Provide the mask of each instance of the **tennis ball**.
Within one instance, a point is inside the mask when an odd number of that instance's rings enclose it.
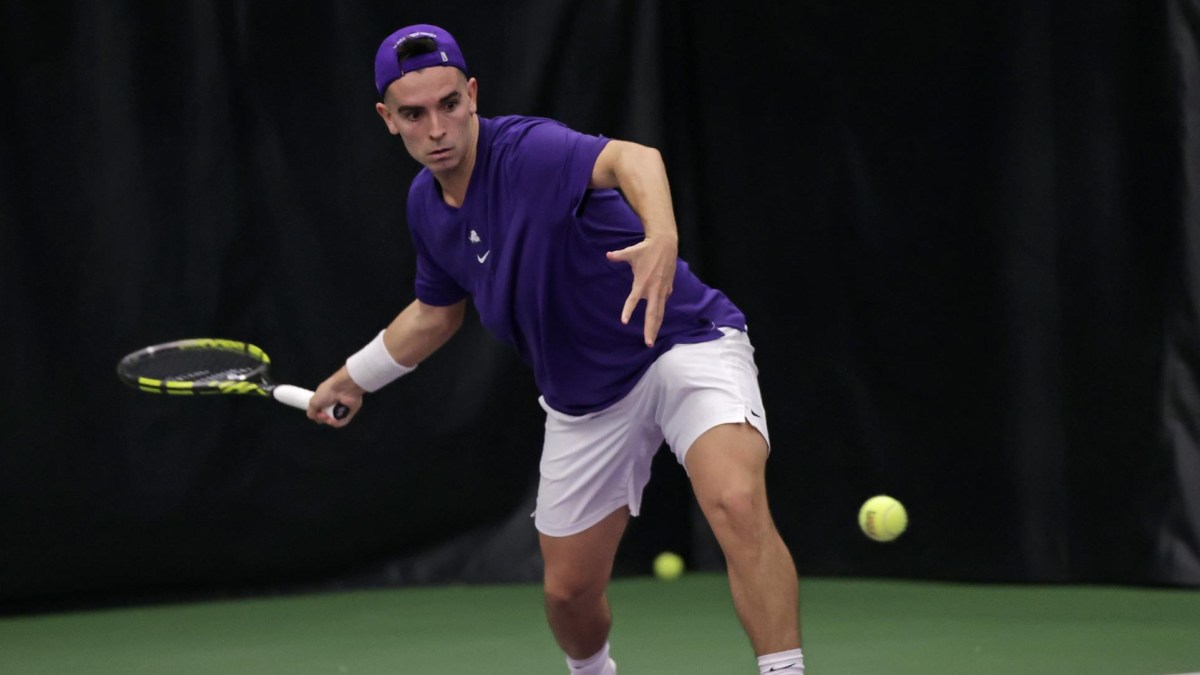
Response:
[[[683,559],[678,555],[672,552],[663,552],[656,557],[653,563],[653,568],[655,576],[663,580],[674,580],[678,578],[683,574],[685,567]]]
[[[889,542],[900,536],[906,529],[908,522],[907,514],[904,506],[898,500],[886,495],[877,495],[867,500],[862,506],[859,513],[859,525],[863,532],[871,539],[881,542]]]

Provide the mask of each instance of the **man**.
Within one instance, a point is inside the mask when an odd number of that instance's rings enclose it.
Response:
[[[725,554],[735,607],[759,659],[761,673],[802,674],[796,570],[768,512],[764,478],[769,439],[743,314],[722,293],[701,283],[677,257],[677,234],[664,165],[658,151],[636,144],[580,134],[550,120],[521,117],[483,118],[477,115],[478,88],[452,35],[433,25],[403,27],[383,41],[376,58],[377,111],[391,133],[401,137],[409,154],[424,166],[409,190],[408,221],[417,252],[416,297],[379,335],[317,389],[308,417],[339,428],[354,419],[363,397],[413,369],[458,331],[470,296],[485,326],[532,365],[547,415],[535,520],[545,565],[544,591],[548,622],[575,675],[616,675],[607,640],[612,619],[605,593],[618,544],[630,516],[637,515],[653,455],[665,439],[688,474],[699,503]],[[347,418],[334,421],[321,410],[338,401],[350,408]]]

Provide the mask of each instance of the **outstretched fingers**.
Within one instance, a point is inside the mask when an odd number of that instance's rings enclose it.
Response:
[[[619,251],[608,252],[607,256],[610,261],[629,263],[633,272],[632,289],[623,306],[621,317],[622,324],[628,324],[639,302],[646,301],[643,337],[647,347],[653,346],[663,322],[666,301],[672,291],[677,256],[674,247],[647,239]]]

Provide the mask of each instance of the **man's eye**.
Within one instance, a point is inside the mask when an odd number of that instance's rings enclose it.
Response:
[[[457,106],[458,102],[456,101],[450,101],[445,104],[445,108],[450,111],[454,110]]]

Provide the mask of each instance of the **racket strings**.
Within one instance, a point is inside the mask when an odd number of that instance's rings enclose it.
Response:
[[[202,370],[186,373],[164,376],[156,379],[168,379],[174,381],[186,381],[190,382],[214,380],[240,380],[245,379],[250,375],[255,372],[256,368],[243,367],[216,372],[208,370]]]
[[[265,363],[245,353],[211,349],[193,349],[168,351],[152,354],[132,366],[134,376],[166,381],[190,382],[224,380],[242,380],[261,372]]]

